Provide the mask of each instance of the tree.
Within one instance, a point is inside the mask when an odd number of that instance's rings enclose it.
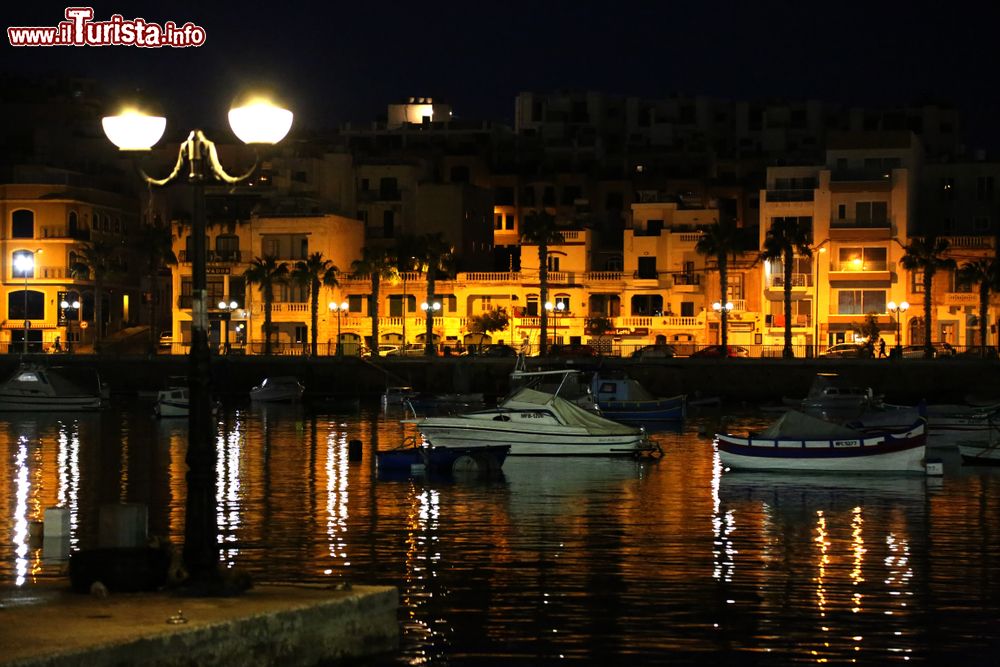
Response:
[[[94,317],[95,321],[94,352],[100,352],[103,333],[104,316],[103,309],[103,298],[104,286],[107,281],[125,272],[126,266],[121,254],[122,247],[103,241],[92,241],[83,245],[76,253],[76,261],[69,266],[71,278],[85,280],[92,280],[94,285]]]
[[[765,238],[763,250],[760,256],[763,261],[781,261],[783,269],[783,291],[785,320],[783,358],[794,358],[792,347],[792,308],[793,262],[796,253],[805,257],[812,257],[812,251],[810,246],[812,231],[809,226],[800,222],[798,218],[790,217],[774,218]]]
[[[468,326],[471,333],[480,333],[480,342],[479,347],[481,352],[486,335],[494,331],[502,331],[506,329],[509,323],[509,318],[507,312],[502,306],[470,317]]]
[[[1000,292],[1000,261],[996,257],[988,259],[984,258],[964,263],[959,269],[958,276],[960,282],[967,285],[978,285],[979,293],[979,314],[978,321],[979,325],[981,353],[984,357],[988,356],[987,338],[989,301],[991,292]]]
[[[156,352],[159,337],[158,312],[156,298],[158,281],[161,271],[168,266],[176,265],[177,260],[172,248],[173,239],[170,226],[154,221],[141,226],[133,238],[133,250],[135,254],[143,258],[143,268],[149,282],[150,288],[149,313],[150,331],[149,349],[151,354]]]
[[[454,263],[453,247],[446,241],[442,233],[433,233],[420,237],[417,252],[418,259],[426,277],[426,304],[432,304],[435,298],[436,281],[439,274],[449,275],[452,271]],[[435,353],[433,341],[433,320],[434,312],[432,308],[428,308],[426,312],[425,337],[425,355],[432,357]]]
[[[881,328],[878,321],[878,313],[874,312],[870,312],[865,317],[865,321],[860,324],[854,323],[853,327],[862,333],[866,341],[866,346],[871,354],[874,354],[874,350],[875,342],[880,338]]]
[[[732,218],[726,218],[716,224],[704,228],[701,236],[695,246],[696,252],[715,259],[719,273],[721,297],[720,302],[724,307],[727,302],[728,274],[728,260],[730,255],[734,256],[742,247],[743,235]],[[720,311],[721,317],[721,357],[728,357],[728,322],[727,312],[724,308]]]
[[[548,322],[548,313],[544,306],[548,300],[548,249],[550,245],[563,243],[564,238],[559,230],[554,217],[542,210],[528,216],[525,220],[521,230],[521,238],[524,244],[538,245],[540,300],[539,298],[540,320],[540,354],[544,355],[547,350]]]
[[[371,319],[372,331],[371,340],[372,356],[379,357],[378,319],[380,282],[384,279],[390,279],[396,275],[395,263],[393,254],[385,249],[364,247],[361,260],[355,260],[352,264],[352,274],[357,277],[368,276],[371,281],[371,292],[369,298],[369,315]]]
[[[420,270],[421,237],[410,235],[401,235],[396,240],[393,251],[393,255],[395,263],[396,276],[400,277],[403,286],[402,313],[403,317],[402,324],[403,343],[404,351],[407,344],[406,321],[409,311],[409,297],[407,293],[406,283],[408,273]]]
[[[285,262],[278,263],[276,257],[269,255],[262,257],[254,257],[245,273],[244,277],[248,284],[257,285],[262,295],[264,306],[264,330],[265,338],[264,355],[271,355],[272,323],[272,305],[274,298],[274,287],[287,281],[289,274],[288,266]]]
[[[611,319],[603,315],[600,315],[588,318],[586,325],[587,330],[591,336],[597,337],[599,352],[603,354],[610,352],[605,337],[608,332],[614,329],[613,323]]]
[[[318,329],[319,295],[320,291],[323,286],[332,288],[340,285],[337,278],[339,270],[329,259],[324,259],[322,252],[314,252],[306,260],[296,262],[290,277],[297,283],[308,287],[310,291],[311,323],[311,355],[316,358],[318,349],[317,339]]]
[[[923,275],[924,301],[924,309],[925,359],[933,358],[935,352],[931,340],[933,300],[932,296],[933,276],[940,270],[954,269],[956,264],[953,259],[945,257],[950,245],[948,239],[931,236],[916,238],[905,248],[906,252],[901,261],[902,266],[909,271],[921,271]]]

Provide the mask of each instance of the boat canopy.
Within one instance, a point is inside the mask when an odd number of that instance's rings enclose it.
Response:
[[[536,409],[544,407],[551,409],[558,419],[567,425],[581,427],[592,433],[623,434],[638,433],[639,429],[624,425],[604,418],[558,396],[528,388],[522,388],[513,394],[501,407],[512,410],[523,409]]]
[[[815,417],[798,411],[790,410],[766,429],[758,433],[753,437],[769,439],[819,439],[842,438],[857,439],[863,437],[861,433],[851,428]]]

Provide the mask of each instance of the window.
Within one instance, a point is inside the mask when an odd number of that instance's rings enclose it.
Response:
[[[923,273],[920,271],[910,271],[911,281],[911,292],[922,294],[924,290],[923,279]]]
[[[656,264],[656,257],[638,257],[638,267],[637,278],[644,279],[656,279],[658,275]]]
[[[352,313],[359,313],[364,312],[364,308],[363,304],[367,299],[362,295],[349,295],[347,299],[349,306],[348,311]]]
[[[606,271],[619,272],[623,270],[623,258],[620,256],[616,256],[606,259],[605,267]]]
[[[34,238],[34,211],[21,209],[13,212],[12,217],[11,238]]]
[[[992,201],[994,194],[994,180],[992,176],[981,176],[977,178],[977,199],[981,201]]]
[[[31,290],[26,291],[22,290],[10,291],[8,295],[8,320],[12,321],[33,320],[40,320],[45,319],[45,296],[42,292]]]
[[[504,216],[503,213],[494,213],[494,230],[501,230],[503,226],[503,220]]]
[[[383,238],[394,238],[394,211],[390,210],[383,211]]]
[[[295,325],[294,335],[295,343],[298,344],[303,344],[307,342],[308,338],[307,327],[303,325]]]
[[[837,290],[837,302],[838,306],[837,315],[862,315],[873,312],[886,313],[886,290],[866,290],[854,289],[852,290]]]
[[[492,301],[492,296],[485,296],[480,298],[480,312],[487,312],[493,309]]]
[[[396,177],[381,177],[379,184],[379,193],[381,197],[386,198],[395,197],[398,192],[398,183]]]
[[[368,178],[362,178],[361,181],[361,185],[360,187],[361,191],[368,191],[370,188],[370,182]]]
[[[881,224],[887,222],[887,202],[856,202],[856,220],[858,224]]]
[[[227,235],[216,236],[216,253],[219,260],[226,261],[239,261],[239,237],[236,235]]]
[[[537,294],[527,295],[526,302],[525,315],[529,317],[535,317],[539,316],[539,297]]]
[[[838,250],[838,271],[887,271],[887,248],[880,248],[843,247]]]
[[[569,295],[561,294],[560,295],[556,295],[553,301],[554,302],[556,311],[560,313],[571,313],[570,300]],[[562,308],[563,309],[559,310],[559,304],[562,304]]]
[[[295,282],[279,283],[274,286],[275,297],[275,301],[281,302],[302,303],[309,301],[309,286]]]
[[[663,300],[661,295],[634,295],[631,300],[632,316],[651,316],[661,314],[663,307]]]
[[[505,230],[514,230],[514,213],[506,213],[505,216]]]
[[[547,263],[548,271],[556,272],[560,271],[560,256],[552,254],[547,255]]]
[[[837,216],[839,220],[846,220],[846,211],[847,209],[846,204],[839,204],[838,207],[838,216]]]
[[[562,199],[561,203],[564,205],[572,205],[575,201],[581,197],[581,188],[578,186],[564,186],[562,193]]]
[[[737,273],[729,272],[727,275],[727,300],[739,299],[741,300],[745,298],[744,293],[744,275],[741,273]]]
[[[694,310],[695,302],[685,301],[680,302],[680,317],[694,317],[695,315]]]

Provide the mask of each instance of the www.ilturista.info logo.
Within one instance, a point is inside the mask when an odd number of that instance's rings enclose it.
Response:
[[[147,48],[172,47],[177,48],[202,46],[206,40],[206,29],[188,22],[181,27],[171,20],[161,24],[148,22],[142,18],[126,19],[116,13],[107,21],[93,21],[94,11],[92,7],[70,7],[65,9],[65,21],[60,21],[55,27],[8,27],[7,31],[10,44],[15,47],[34,46],[131,46]]]

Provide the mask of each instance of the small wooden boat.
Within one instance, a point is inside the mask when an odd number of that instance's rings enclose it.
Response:
[[[250,401],[261,402],[292,402],[297,401],[303,396],[304,386],[297,378],[289,376],[278,376],[270,378],[265,378],[259,386],[255,386],[250,392]]]
[[[1000,441],[983,442],[978,441],[958,442],[958,448],[962,457],[963,463],[975,465],[985,465],[1000,466]]]
[[[620,422],[644,424],[648,423],[683,420],[686,416],[686,395],[681,395],[665,398],[659,398],[652,395],[637,381],[622,373],[604,373],[598,372],[593,375],[591,390],[603,415],[609,419]]]
[[[922,418],[905,428],[869,428],[859,421],[849,426],[830,422],[796,411],[789,411],[764,431],[740,436],[728,434],[717,434],[718,451],[723,465],[731,469],[860,472],[896,472],[925,473],[926,421]]]
[[[434,446],[427,444],[406,446],[413,441],[409,438],[402,447],[396,449],[380,451],[376,453],[377,467],[380,474],[402,474],[406,475],[425,472],[442,474],[467,473],[483,474],[500,471],[510,449],[510,445],[452,446]]]

